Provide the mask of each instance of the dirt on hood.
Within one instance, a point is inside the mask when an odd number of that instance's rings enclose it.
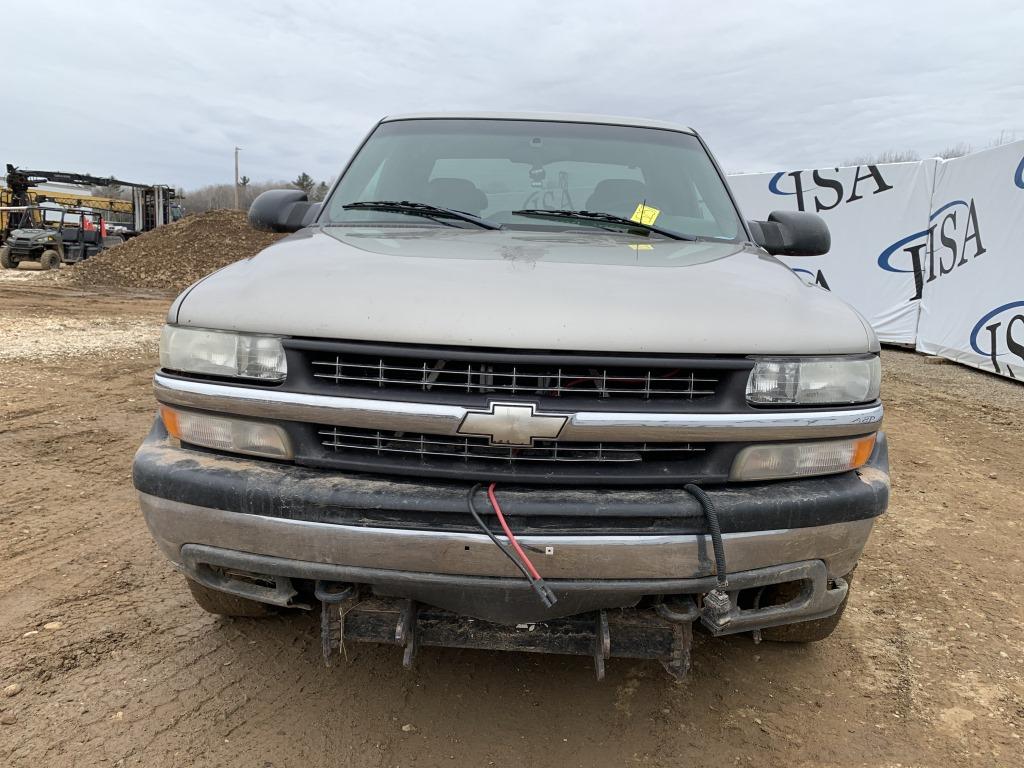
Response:
[[[85,287],[137,289],[176,294],[200,278],[231,263],[254,255],[285,235],[254,230],[248,223],[244,212],[231,210],[216,210],[187,216],[179,221],[138,236],[68,269],[62,270],[68,282]]]

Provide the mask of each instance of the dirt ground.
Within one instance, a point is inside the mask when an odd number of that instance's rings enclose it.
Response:
[[[355,646],[344,664],[323,667],[316,615],[301,615],[263,620],[223,620],[204,613],[192,603],[180,577],[157,551],[137,510],[130,480],[130,459],[154,417],[150,387],[158,332],[168,300],[74,291],[20,270],[0,283],[0,766],[427,766],[442,765],[619,766],[1011,766],[1024,764],[1024,634],[1024,517],[1024,387],[950,364],[937,364],[908,352],[884,353],[886,407],[894,478],[891,511],[878,523],[859,570],[847,616],[833,639],[813,646],[754,645],[749,637],[697,642],[689,683],[677,687],[655,664],[612,660],[601,684],[585,659],[423,649],[415,672],[403,671],[396,647]]]

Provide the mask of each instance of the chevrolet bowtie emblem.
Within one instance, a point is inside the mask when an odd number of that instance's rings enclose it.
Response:
[[[564,415],[536,413],[535,406],[530,404],[516,404],[492,403],[489,411],[472,411],[468,412],[457,430],[459,434],[487,437],[493,445],[531,446],[536,439],[555,439],[564,427],[568,417]]]

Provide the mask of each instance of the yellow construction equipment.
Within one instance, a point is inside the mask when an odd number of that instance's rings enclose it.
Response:
[[[61,171],[27,170],[6,164],[6,189],[0,189],[0,207],[48,206],[67,208],[87,208],[103,214],[106,221],[128,236],[147,231],[180,218],[183,212],[173,188],[166,185],[152,185],[128,182],[113,178]],[[48,190],[40,188],[47,183],[92,187],[124,187],[130,192],[131,200],[94,196],[84,193]],[[4,241],[12,226],[10,212],[0,211],[0,242]]]

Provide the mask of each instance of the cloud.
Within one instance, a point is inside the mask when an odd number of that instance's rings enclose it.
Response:
[[[15,69],[5,81],[5,118],[0,123],[1,161],[30,167],[85,171],[140,181],[190,186],[231,180],[233,146],[242,145],[242,170],[253,179],[291,179],[302,170],[327,180],[336,174],[367,130],[381,115],[422,110],[536,110],[624,114],[679,121],[699,129],[728,170],[751,170],[828,165],[859,154],[911,148],[925,155],[962,140],[981,147],[1005,129],[1024,135],[1024,55],[1016,37],[1024,24],[1024,9],[1014,2],[822,4],[808,1],[759,4],[654,1],[626,4],[613,2],[417,3],[178,2],[161,6],[130,2],[105,2],[101,13],[83,16],[79,4],[54,0],[41,6],[14,5],[4,10],[5,27],[47,29],[47,54],[42,56],[32,36],[4,35],[2,55]],[[82,27],[92,27],[104,44],[82,47]]]

